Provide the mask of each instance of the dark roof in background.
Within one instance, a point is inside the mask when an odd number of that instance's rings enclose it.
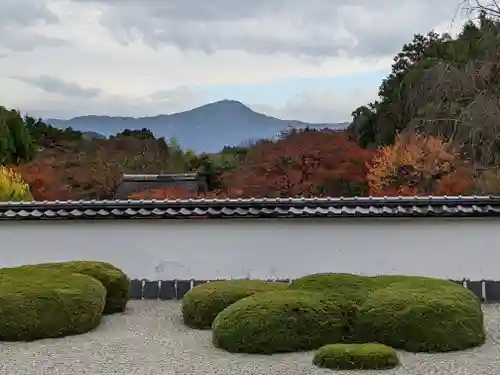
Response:
[[[177,187],[195,195],[206,188],[206,180],[200,175],[196,173],[184,173],[180,174],[124,174],[121,182],[117,189],[115,196],[115,199],[126,199],[132,194],[155,189],[163,189]]]
[[[72,219],[129,219],[149,218],[153,219],[206,218],[303,218],[314,217],[318,218],[341,217],[471,217],[500,216],[500,197],[480,196],[471,196],[467,197],[388,197],[330,198],[288,198],[268,199],[264,198],[244,199],[195,199],[162,201],[146,200],[84,201],[0,202],[0,219],[17,220]]]

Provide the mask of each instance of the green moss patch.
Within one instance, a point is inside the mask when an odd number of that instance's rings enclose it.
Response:
[[[38,339],[59,337],[84,333],[91,330],[99,325],[103,309],[105,305],[106,291],[103,285],[97,279],[81,274],[72,274],[64,271],[19,267],[21,268],[0,269],[0,341],[30,341]]]
[[[110,314],[122,312],[125,310],[130,294],[130,281],[126,274],[118,268],[107,262],[91,261],[68,261],[70,262],[47,263],[25,266],[23,266],[29,268],[34,267],[40,269],[54,269],[72,273],[78,273],[90,276],[98,280],[103,284],[107,291],[106,298],[106,303],[103,314]]]
[[[317,350],[314,355],[313,362],[316,366],[332,369],[343,370],[362,369],[360,370],[373,369],[377,370],[384,369],[390,369],[396,367],[400,364],[396,351],[392,348],[383,344],[371,343],[365,344],[334,344],[326,345]]]
[[[244,298],[252,295],[258,293],[275,290],[285,290],[288,286],[283,283],[274,283],[256,280],[229,280],[225,281],[219,281],[202,284],[195,287],[184,296],[182,302],[182,315],[185,324],[192,328],[199,329],[210,329],[217,314],[232,304]]]

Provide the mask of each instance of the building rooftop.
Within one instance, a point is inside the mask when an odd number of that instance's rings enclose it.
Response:
[[[124,174],[115,194],[115,199],[127,199],[131,194],[158,189],[179,188],[194,195],[206,190],[206,181],[202,176],[197,173],[183,173],[181,174]]]
[[[500,216],[500,197],[492,196],[448,196],[436,197],[373,197],[335,198],[293,198],[213,199],[160,200],[65,201],[11,202],[0,202],[0,220],[114,219],[133,219],[140,218],[163,219],[204,218],[332,218],[359,217],[477,217]]]

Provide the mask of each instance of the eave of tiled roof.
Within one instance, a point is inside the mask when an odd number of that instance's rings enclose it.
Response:
[[[288,198],[268,199],[264,198],[244,199],[216,199],[158,200],[73,201],[0,202],[0,220],[46,220],[69,219],[137,219],[141,218],[162,219],[205,218],[302,218],[315,217],[319,218],[340,217],[467,217],[500,216],[500,197],[486,196],[460,196],[456,197],[366,197],[344,198]]]

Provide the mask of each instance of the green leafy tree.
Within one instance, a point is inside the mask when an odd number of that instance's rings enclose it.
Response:
[[[8,126],[12,140],[13,146],[15,151],[12,160],[16,164],[23,161],[27,161],[33,158],[35,153],[35,149],[29,132],[19,112],[14,110],[10,110],[8,117]]]
[[[64,129],[60,129],[44,122],[40,119],[36,119],[28,115],[24,115],[24,120],[25,126],[32,140],[35,144],[44,145],[47,143],[58,140],[75,141],[82,139],[83,133],[75,130],[70,127]]]
[[[352,112],[353,120],[348,129],[351,138],[364,148],[392,145],[398,134],[406,130],[417,131],[444,138],[460,150],[462,156],[471,160],[473,166],[479,165],[483,166],[498,165],[500,161],[500,112],[498,104],[500,100],[500,26],[499,21],[482,11],[477,19],[466,22],[456,38],[431,32],[426,35],[417,34],[410,43],[404,45],[401,52],[395,57],[391,72],[380,86],[378,100],[356,109]]]
[[[28,161],[33,158],[35,150],[29,133],[19,112],[15,110],[9,110],[4,107],[0,107],[0,163],[5,164],[16,164],[24,161]]]
[[[133,129],[135,130],[126,129],[116,134],[116,137],[135,137],[141,139],[156,139],[156,138],[150,129],[144,128],[140,129]]]

